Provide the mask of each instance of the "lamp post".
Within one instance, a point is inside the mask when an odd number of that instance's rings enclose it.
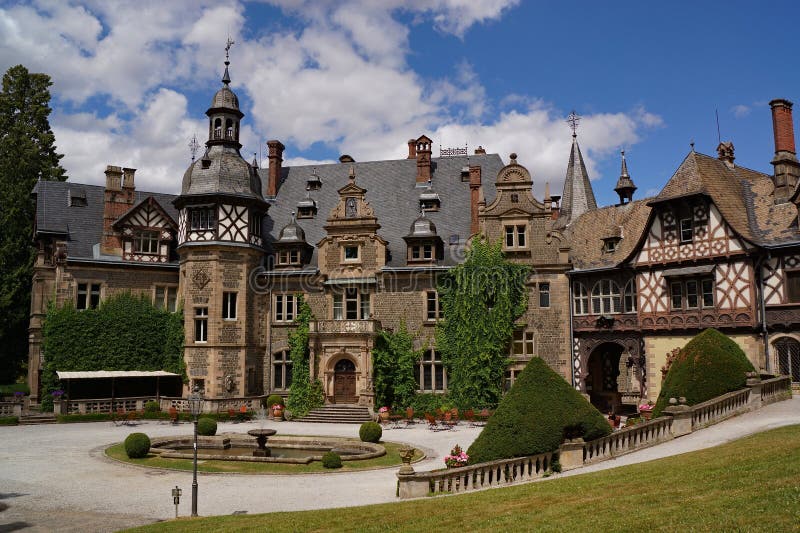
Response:
[[[191,516],[198,516],[197,511],[198,488],[197,477],[197,464],[198,432],[198,417],[202,410],[203,402],[203,397],[198,386],[196,384],[193,391],[188,397],[188,401],[191,413],[193,415],[194,437],[194,443],[193,472],[192,495]]]

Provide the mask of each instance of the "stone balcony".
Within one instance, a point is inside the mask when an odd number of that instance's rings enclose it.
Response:
[[[309,322],[309,332],[312,334],[344,334],[348,335],[359,334],[374,335],[380,330],[381,326],[380,321],[376,320],[317,320]]]

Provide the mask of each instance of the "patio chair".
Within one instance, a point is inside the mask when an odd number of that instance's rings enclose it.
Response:
[[[473,409],[469,409],[465,411],[465,417],[468,422],[469,427],[474,427],[475,423],[475,414]]]
[[[437,421],[433,415],[429,413],[425,413],[425,418],[427,422],[428,426],[428,429],[434,431],[438,431],[442,429],[439,425],[438,421]]]
[[[444,429],[453,430],[458,421],[453,419],[453,415],[451,411],[446,411],[443,418]]]
[[[115,426],[127,425],[126,414],[125,409],[121,407],[117,407],[116,411],[112,412],[112,421]]]
[[[414,419],[414,410],[411,406],[406,409],[406,425],[412,425],[416,423]]]
[[[178,425],[178,413],[177,408],[174,407],[174,406],[169,408],[168,413],[169,411],[169,415],[170,423],[173,425]]]
[[[237,417],[237,414],[235,410],[231,408],[230,408],[226,411],[228,411],[228,419],[234,423],[238,423],[239,421]]]
[[[133,410],[127,412],[126,420],[126,424],[130,426],[135,426],[136,422],[139,418],[139,414],[137,411]]]

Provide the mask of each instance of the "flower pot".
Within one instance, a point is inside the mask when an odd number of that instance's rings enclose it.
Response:
[[[640,414],[643,420],[651,420],[652,415],[652,411],[641,411]]]
[[[379,413],[379,416],[382,421],[388,421],[390,416],[390,413],[388,412],[383,412]]]
[[[283,419],[283,409],[274,409],[273,408],[272,413],[274,420],[279,421]]]

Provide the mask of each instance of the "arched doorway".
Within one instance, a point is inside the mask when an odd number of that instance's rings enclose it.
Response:
[[[620,360],[623,349],[621,345],[609,341],[596,347],[589,356],[587,367],[588,373],[585,378],[586,391],[590,397],[590,402],[603,413],[616,412],[620,409],[621,401],[621,395],[618,389],[618,378],[620,374]]]
[[[800,382],[800,342],[793,338],[789,337],[782,337],[774,342],[773,345],[777,362],[777,372],[782,375],[790,375],[793,382]]]
[[[334,369],[334,403],[339,404],[353,404],[357,403],[356,388],[356,368],[354,363],[350,359],[344,358],[336,362]]]

